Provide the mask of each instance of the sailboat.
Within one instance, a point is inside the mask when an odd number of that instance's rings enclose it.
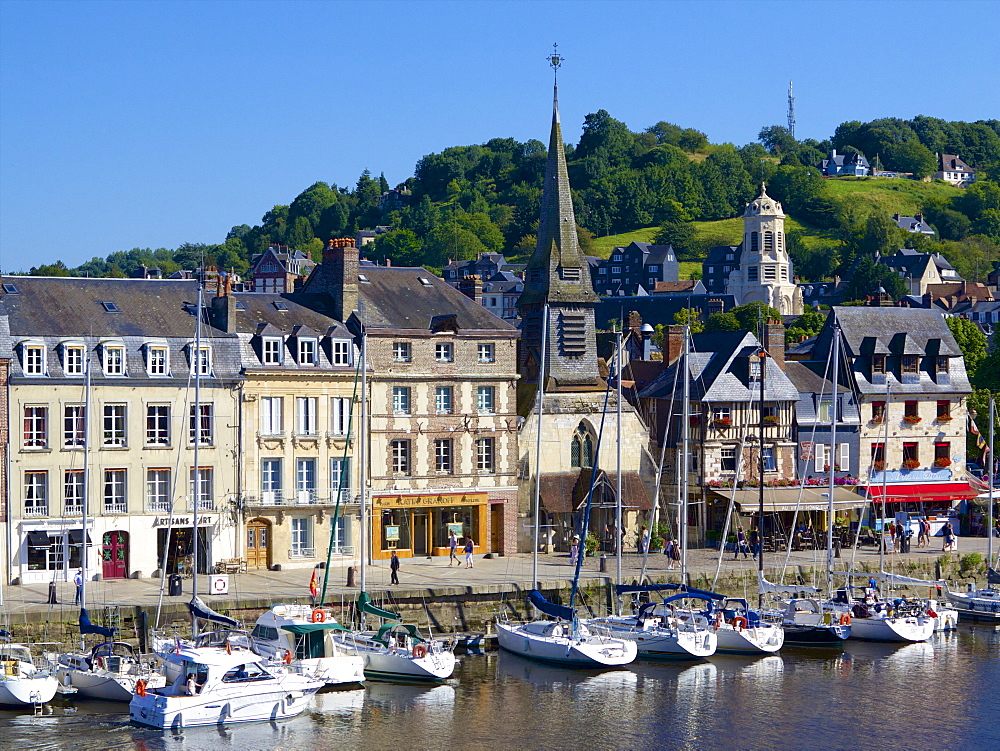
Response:
[[[178,729],[186,727],[289,718],[302,712],[313,694],[325,685],[323,680],[290,672],[283,665],[257,653],[240,641],[226,634],[220,641],[217,633],[209,633],[207,643],[183,643],[178,639],[172,651],[161,650],[159,654],[165,665],[164,672],[173,678],[170,685],[154,687],[138,679],[129,707],[130,719],[136,723],[161,729]],[[188,604],[192,619],[192,641],[198,637],[198,621],[202,619],[232,627],[238,626],[237,622],[212,610],[198,597],[198,545],[196,536],[193,548],[192,597]],[[199,285],[198,295],[195,358],[201,358],[202,289]],[[193,526],[197,531],[201,490],[196,476],[192,504]],[[196,359],[195,374],[195,415],[200,413],[200,367]],[[194,443],[194,466],[199,468],[198,445],[197,439]]]
[[[541,618],[524,623],[497,621],[498,642],[501,648],[518,655],[540,661],[568,667],[594,668],[629,664],[637,657],[637,643],[629,639],[613,638],[590,628],[587,623],[577,617],[573,604],[579,581],[584,553],[582,548],[577,558],[569,607],[547,601],[538,589],[538,555],[540,523],[540,497],[542,424],[545,380],[545,366],[548,331],[549,308],[546,304],[543,309],[543,318],[539,367],[537,402],[537,423],[534,502],[534,526],[532,572],[532,589],[528,592],[529,601],[534,609],[550,618]],[[586,538],[601,440],[599,433],[590,490],[587,499],[580,539]]]
[[[456,663],[453,648],[438,640],[422,637],[415,625],[402,623],[399,614],[374,605],[366,589],[369,530],[365,477],[367,470],[366,454],[368,435],[367,376],[367,335],[362,325],[361,340],[361,424],[359,450],[360,465],[363,476],[360,486],[360,507],[362,534],[360,550],[360,593],[355,605],[363,627],[366,615],[381,619],[382,625],[375,631],[334,631],[334,639],[339,646],[363,657],[365,677],[387,680],[416,681],[443,681],[453,674]]]
[[[83,444],[84,471],[81,534],[82,541],[81,570],[82,579],[79,624],[81,651],[60,654],[56,659],[56,673],[60,684],[75,689],[82,697],[115,701],[131,701],[138,680],[151,686],[163,686],[166,678],[157,672],[138,655],[130,644],[114,640],[115,630],[93,624],[88,613],[86,594],[87,587],[88,541],[87,524],[89,516],[89,445],[91,405],[91,369],[88,357],[85,374],[84,439]],[[87,652],[84,637],[89,633],[105,638]]]
[[[28,646],[11,642],[11,633],[6,630],[0,630],[0,705],[39,705],[51,701],[59,688],[59,681],[46,670],[39,669],[35,664]]]

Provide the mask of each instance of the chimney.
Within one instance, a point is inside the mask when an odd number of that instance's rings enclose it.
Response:
[[[785,328],[783,324],[779,323],[769,323],[764,325],[764,347],[770,356],[783,371],[785,368]]]
[[[478,304],[482,304],[483,283],[480,277],[474,274],[462,277],[459,281],[458,288],[460,292]]]
[[[681,356],[683,348],[684,326],[679,324],[672,324],[667,326],[665,346],[664,361],[668,365],[676,360]]]
[[[211,304],[208,314],[211,325],[223,332],[228,333],[234,333],[236,330],[236,301],[234,297],[227,288],[226,293],[217,295],[211,299]]]
[[[916,213],[914,217],[914,218],[917,222],[922,223],[923,221],[923,214],[921,213]]]
[[[894,213],[892,217],[894,221],[899,221],[900,217],[899,213]]]
[[[359,253],[353,238],[337,238],[330,240],[323,252],[323,266],[328,270],[323,279],[323,283],[318,291],[329,293],[334,298],[334,318],[345,322],[358,307],[358,281]]]

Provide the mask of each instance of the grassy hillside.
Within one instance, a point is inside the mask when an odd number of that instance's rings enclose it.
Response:
[[[900,178],[834,178],[826,181],[826,187],[831,197],[849,203],[858,203],[866,206],[877,207],[889,214],[898,213],[905,215],[912,215],[933,200],[949,200],[961,194],[961,189],[942,182],[922,182]]]
[[[593,245],[590,250],[590,254],[607,259],[614,247],[624,247],[633,242],[651,242],[659,227],[652,227],[635,230],[627,233],[607,236],[593,239]]]

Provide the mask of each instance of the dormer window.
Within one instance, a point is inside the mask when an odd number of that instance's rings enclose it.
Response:
[[[46,349],[44,345],[40,343],[28,343],[23,346],[23,367],[25,375],[41,376],[46,374]]]
[[[282,365],[282,339],[278,337],[267,337],[262,340],[262,361],[263,365]]]
[[[84,375],[85,369],[85,349],[83,345],[71,344],[66,344],[63,349],[63,364],[65,376],[80,376]]]
[[[350,340],[334,340],[332,343],[332,364],[338,366],[346,366],[351,364],[351,353],[352,345]]]
[[[872,372],[875,374],[885,374],[885,369],[886,359],[884,354],[874,354],[872,361]]]
[[[313,339],[298,339],[298,364],[301,366],[315,366],[317,363],[317,340]]]
[[[126,372],[125,363],[125,347],[118,345],[105,345],[103,349],[103,368],[105,376],[125,376]]]
[[[918,360],[917,356],[911,355],[904,355],[902,358],[902,372],[907,373],[914,374],[918,372]]]
[[[169,357],[169,352],[168,347],[164,344],[151,344],[146,346],[146,364],[147,374],[151,377],[165,377],[169,375],[169,369],[168,365]]]
[[[947,374],[949,371],[949,358],[945,357],[936,357],[936,373],[941,374]]]
[[[192,346],[192,375],[197,375],[206,376],[211,375],[211,349],[208,347],[200,347],[197,352],[194,356],[195,351]]]

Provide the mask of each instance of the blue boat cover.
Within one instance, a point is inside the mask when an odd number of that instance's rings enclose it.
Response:
[[[537,590],[532,589],[528,593],[531,604],[537,609],[543,613],[550,616],[572,622],[575,618],[575,610],[567,606],[558,605],[549,601]]]
[[[199,598],[194,595],[188,605],[189,610],[195,617],[235,628],[239,626],[239,621],[230,617],[220,614],[213,610]]]
[[[987,581],[989,585],[995,585],[1000,584],[1000,572],[998,572],[991,567],[988,567],[987,574]]]
[[[79,626],[81,634],[96,634],[110,639],[114,636],[116,629],[103,627],[92,624],[88,612],[85,608],[81,608],[79,619]]]
[[[663,604],[668,604],[674,601],[689,598],[695,598],[705,600],[710,602],[717,598],[711,596],[707,593],[698,591],[689,591],[687,592],[683,592],[664,599]]]
[[[641,585],[637,584],[627,585],[616,585],[615,590],[617,594],[621,594],[639,592],[655,592],[667,590],[676,590],[680,589],[682,585],[674,583],[665,583],[661,584],[653,584]]]
[[[701,590],[688,586],[684,588],[687,593],[704,595],[708,598],[714,600],[721,600],[725,599],[724,596],[717,593]]]

